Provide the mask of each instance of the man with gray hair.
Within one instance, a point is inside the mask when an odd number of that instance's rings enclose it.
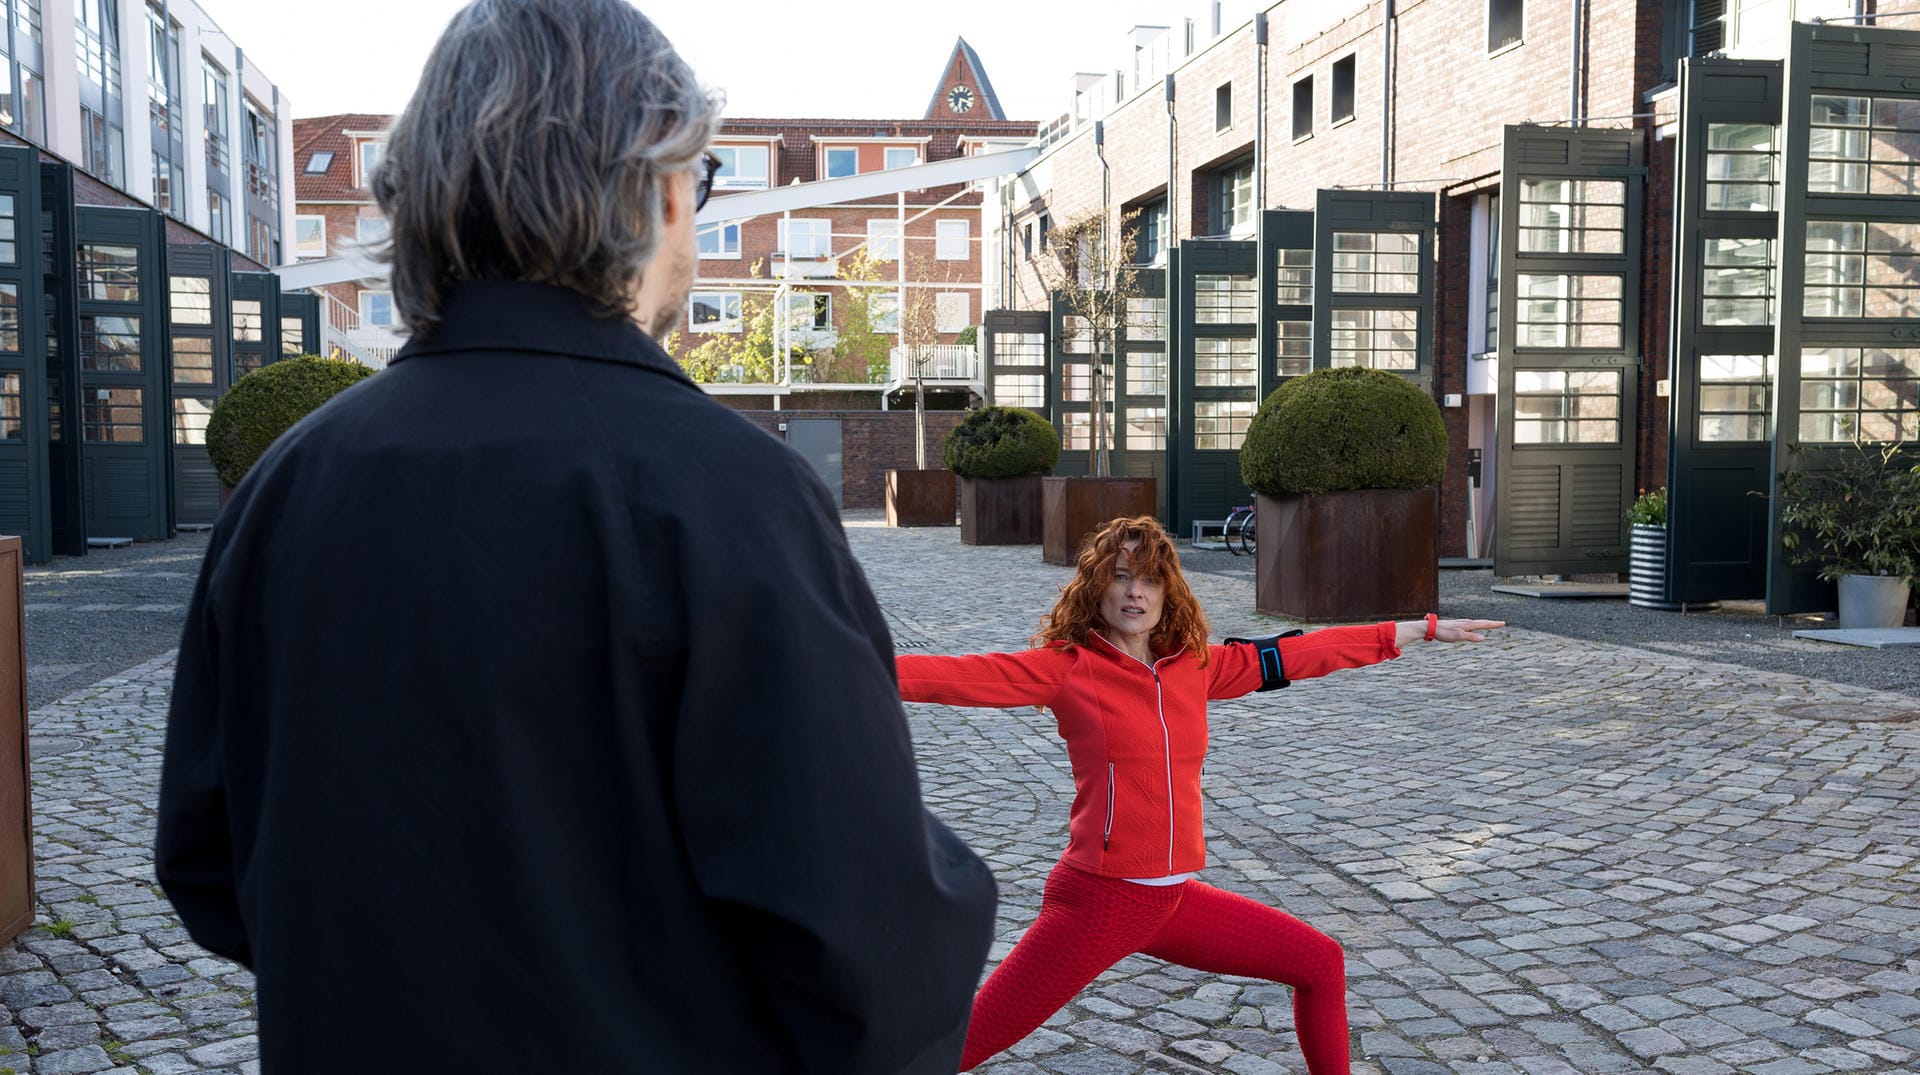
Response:
[[[195,941],[256,971],[261,1054],[266,1072],[953,1072],[993,927],[994,884],[984,865],[923,809],[885,621],[847,545],[826,490],[796,454],[697,390],[653,340],[678,321],[696,262],[693,218],[709,187],[716,106],[658,30],[624,0],[478,0],[453,18],[392,134],[373,189],[391,225],[392,296],[412,338],[387,370],[339,396],[280,439],[233,494],[211,538],[179,650],[159,807],[157,873]]]

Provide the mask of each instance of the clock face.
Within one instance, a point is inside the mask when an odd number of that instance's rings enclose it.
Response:
[[[964,113],[970,110],[974,102],[974,95],[972,90],[964,84],[957,84],[950,89],[947,98],[947,102],[952,110],[957,113]]]

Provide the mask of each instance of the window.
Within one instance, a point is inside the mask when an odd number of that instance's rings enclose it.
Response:
[[[113,186],[121,186],[125,179],[119,0],[77,0],[74,6],[80,98],[82,165],[89,172]]]
[[[211,281],[208,277],[188,276],[174,276],[169,279],[169,298],[171,321],[176,324],[212,325]]]
[[[1570,371],[1566,370],[1515,370],[1514,433],[1516,444],[1618,444],[1620,437],[1620,401],[1622,374],[1616,370]]]
[[[1769,422],[1774,364],[1774,357],[1766,355],[1703,355],[1698,359],[1698,388],[1697,411],[1699,439],[1704,442],[1757,442],[1770,440]]]
[[[1042,211],[1038,218],[1037,228],[1038,245],[1040,250],[1045,253],[1050,247],[1051,218],[1049,212]]]
[[[1334,231],[1333,236],[1333,263],[1331,267],[1331,291],[1337,294],[1367,293],[1412,295],[1418,292],[1420,267],[1419,260],[1420,236],[1413,232],[1356,232]]]
[[[243,153],[246,169],[246,189],[249,199],[257,199],[276,209],[278,205],[278,144],[276,120],[272,111],[249,96],[243,95]]]
[[[359,180],[357,185],[364,188],[369,186],[373,175],[384,155],[386,148],[386,141],[365,140],[358,143]]]
[[[1485,230],[1487,249],[1486,272],[1486,292],[1484,310],[1484,341],[1482,354],[1497,354],[1499,345],[1500,235],[1500,195],[1493,194],[1486,196],[1487,213]]]
[[[1703,240],[1703,275],[1701,321],[1702,325],[1764,326],[1773,324],[1773,294],[1774,240],[1766,238],[1709,238]]]
[[[116,388],[98,387],[86,389],[82,395],[83,440],[90,443],[138,444],[144,442],[143,392],[140,388]]]
[[[778,225],[778,252],[790,258],[823,258],[831,255],[830,220],[803,218],[780,221]]]
[[[83,157],[82,166],[89,172],[110,185],[118,186],[123,182],[124,162],[124,140],[122,128],[83,104],[80,109]]]
[[[1048,361],[1046,336],[1038,333],[1006,333],[993,336],[994,366],[999,367],[1032,368],[1038,371],[1031,373],[994,372],[992,382],[992,402],[998,405],[1043,408],[1046,404],[1047,377],[1044,371]]]
[[[0,373],[0,440],[17,441],[24,439],[24,417],[22,405],[22,375],[17,372]]]
[[[76,265],[80,286],[78,298],[120,302],[136,302],[140,301],[138,251],[135,247],[89,243],[80,245]]]
[[[1130,342],[1164,342],[1167,337],[1167,301],[1163,298],[1134,297],[1125,300],[1124,327],[1125,339]]]
[[[798,330],[825,331],[833,329],[831,296],[823,293],[793,292],[788,295],[789,325]]]
[[[393,305],[391,292],[367,290],[359,293],[359,304],[362,324],[366,326],[391,328],[393,324]]]
[[[1329,329],[1329,365],[1337,367],[1356,366],[1395,371],[1412,371],[1418,369],[1418,316],[1416,310],[1348,308],[1331,310]]]
[[[720,222],[698,225],[696,229],[698,252],[701,258],[738,258],[740,254],[740,224],[731,222]]]
[[[325,257],[327,252],[325,232],[326,218],[320,215],[296,215],[294,224],[295,252],[296,257]]]
[[[1251,401],[1197,401],[1194,405],[1194,448],[1198,450],[1239,450],[1255,411],[1255,403]]]
[[[1168,212],[1166,200],[1162,199],[1140,208],[1136,220],[1135,263],[1145,265],[1156,265],[1162,262],[1168,238],[1167,230]]]
[[[1812,97],[1808,183],[1808,192],[1910,196],[1920,193],[1920,100],[1819,95]]]
[[[1336,125],[1353,119],[1355,115],[1356,93],[1356,57],[1351,54],[1336,61],[1332,67],[1330,106],[1330,122]]]
[[[17,355],[21,350],[19,285],[12,283],[0,284],[0,352]]]
[[[1126,369],[1125,392],[1132,396],[1143,396],[1163,399],[1167,393],[1167,360],[1165,351],[1141,351],[1129,353],[1126,357]]]
[[[16,207],[14,194],[0,194],[0,264],[16,265],[18,261]]]
[[[891,334],[899,332],[898,297],[890,292],[871,296],[868,307],[869,323],[872,331],[876,333]]]
[[[1779,151],[1779,129],[1777,125],[1745,123],[1709,123],[1708,130],[1704,209],[1715,211],[1772,212],[1775,206],[1775,191]],[[1814,132],[1812,145],[1819,148],[1823,143],[1819,132]]]
[[[721,163],[714,176],[714,188],[719,189],[765,189],[770,183],[768,146],[716,146],[710,150]]]
[[[1092,415],[1086,412],[1069,412],[1061,415],[1062,433],[1062,450],[1089,450],[1092,446]],[[1113,445],[1114,415],[1110,407],[1104,413],[1106,441],[1109,445]]]
[[[1312,276],[1313,252],[1311,248],[1289,248],[1277,251],[1276,280],[1276,302],[1281,305],[1312,305]]]
[[[869,219],[867,223],[867,247],[869,255],[872,259],[880,261],[897,261],[901,255],[900,222],[896,219]]]
[[[1292,113],[1292,140],[1297,141],[1310,137],[1313,129],[1313,80],[1310,75],[1294,83],[1293,88]]]
[[[1519,250],[1524,253],[1619,254],[1624,251],[1626,186],[1621,180],[1524,179],[1520,185]]]
[[[1920,258],[1920,224],[1867,221],[1807,221],[1806,272],[1803,312],[1806,317],[1897,318],[1920,316],[1920,276],[1914,272]]]
[[[741,330],[742,322],[741,295],[737,292],[696,291],[690,297],[689,331],[694,332],[720,332],[735,333]]]
[[[1132,450],[1165,450],[1167,411],[1165,407],[1130,406],[1126,410],[1125,447]]]
[[[282,316],[281,321],[281,353],[283,357],[297,356],[305,353],[305,324],[300,316]]]
[[[203,97],[205,113],[204,133],[208,170],[220,176],[225,176],[229,170],[229,104],[227,74],[221,67],[203,55]],[[216,232],[214,237],[222,242],[226,241],[224,232]]]
[[[209,223],[208,231],[211,237],[223,244],[230,244],[231,201],[210,187],[208,191]]]
[[[1516,346],[1616,351],[1622,347],[1622,278],[1614,274],[1559,274],[1519,273],[1517,279]]]
[[[213,341],[210,337],[188,336],[175,336],[171,342],[173,378],[176,384],[197,385],[212,385],[214,381],[214,350]]]
[[[1256,324],[1258,304],[1254,277],[1207,274],[1200,274],[1195,277],[1194,321],[1198,324]]]
[[[189,397],[176,397],[173,401],[174,433],[174,443],[181,445],[204,445],[206,431],[213,405],[212,400]]]
[[[1311,371],[1312,322],[1308,320],[1281,320],[1276,322],[1276,341],[1277,351],[1276,374],[1281,377],[1301,376]]]
[[[381,216],[376,213],[368,212],[356,218],[356,241],[363,245],[378,243],[388,236],[390,229],[389,223]]]
[[[969,295],[963,292],[941,293],[936,296],[936,331],[942,333],[957,333],[967,326],[971,319],[971,304]]]
[[[1232,93],[1231,83],[1216,87],[1215,100],[1215,121],[1216,133],[1228,130],[1233,124]]]
[[[850,147],[828,148],[825,152],[827,178],[839,178],[852,176],[858,174],[858,151]]]
[[[1023,257],[1030,259],[1034,256],[1034,224],[1030,222],[1023,227],[1022,235]]]
[[[262,304],[259,300],[243,299],[235,299],[231,301],[232,324],[232,337],[235,342],[258,342],[263,340],[263,325]],[[367,305],[363,293],[361,307],[364,318]]]
[[[1801,390],[1799,435],[1802,441],[1830,443],[1858,440],[1882,442],[1920,439],[1920,348],[1820,347],[1803,349],[1800,359]]]
[[[1215,234],[1229,235],[1250,233],[1254,227],[1255,215],[1253,201],[1253,164],[1248,162],[1219,173],[1219,188],[1215,211]]]
[[[887,147],[884,152],[884,169],[889,170],[910,167],[919,164],[919,152],[917,148],[909,147]]]
[[[936,221],[936,260],[967,260],[971,257],[970,222],[964,219],[944,219]]]
[[[32,143],[47,145],[44,86],[40,68],[41,46],[41,19],[38,0],[15,0],[12,6],[12,47],[4,51],[11,53],[11,71],[0,56],[0,123]],[[0,8],[0,44],[5,44],[5,9]],[[17,93],[12,77],[15,73],[18,77]]]
[[[331,166],[334,156],[333,151],[317,151],[310,154],[304,169],[305,174],[313,175],[324,174]]]
[[[1253,387],[1256,382],[1256,341],[1249,338],[1237,339],[1200,338],[1195,341],[1195,387]]]
[[[148,23],[147,81],[152,138],[150,145],[154,206],[178,217],[184,209],[179,200],[185,189],[184,159],[183,86],[180,68],[180,26],[167,18],[161,5],[149,3],[146,10]]]
[[[1487,51],[1491,53],[1522,43],[1523,38],[1524,10],[1524,0],[1489,0],[1487,19]]]
[[[79,318],[79,354],[81,368],[87,371],[137,373],[142,369],[140,318],[132,317],[87,315]]]

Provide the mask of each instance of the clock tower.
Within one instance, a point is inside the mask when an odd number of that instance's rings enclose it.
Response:
[[[964,39],[958,39],[936,87],[925,118],[929,120],[970,119],[1002,120],[1006,118],[977,53]]]

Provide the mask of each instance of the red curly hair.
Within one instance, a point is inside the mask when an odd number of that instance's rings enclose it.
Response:
[[[1184,578],[1174,542],[1152,516],[1114,519],[1088,538],[1080,551],[1075,578],[1064,587],[1053,609],[1042,618],[1038,631],[1031,640],[1036,647],[1062,642],[1069,646],[1085,644],[1091,632],[1103,625],[1097,605],[1116,576],[1119,555],[1129,542],[1139,542],[1128,554],[1129,568],[1135,577],[1160,582],[1164,588],[1163,613],[1149,639],[1154,654],[1164,656],[1186,647],[1205,665],[1209,628],[1203,611]]]

